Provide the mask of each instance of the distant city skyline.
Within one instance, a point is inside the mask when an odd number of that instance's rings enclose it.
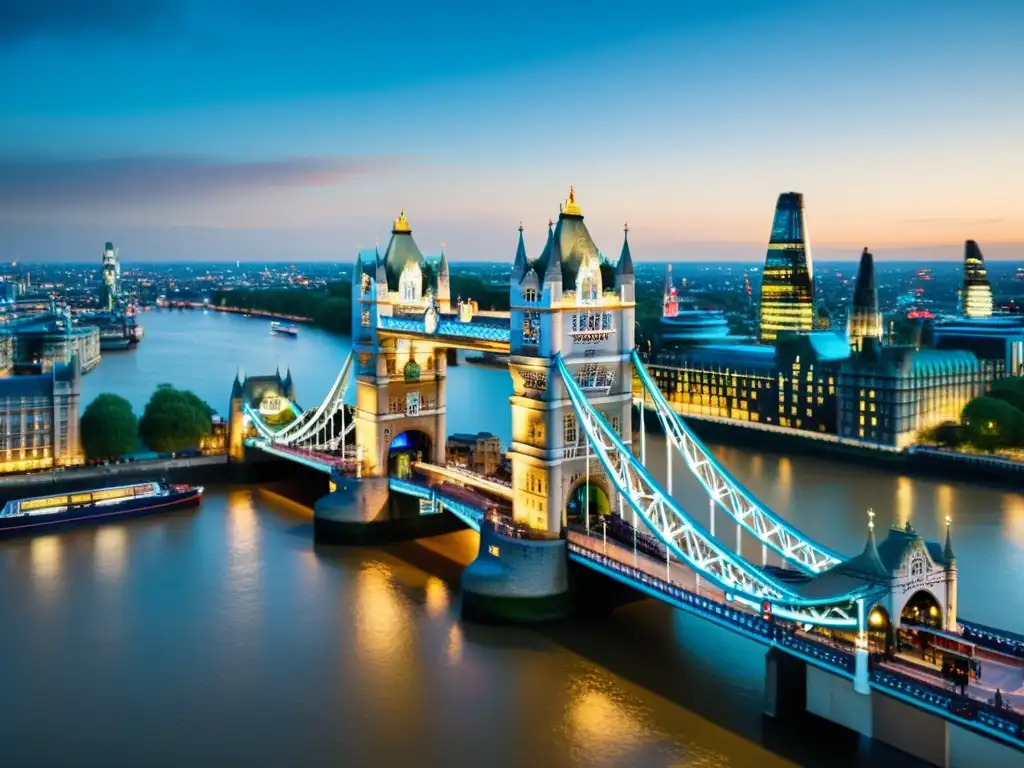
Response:
[[[512,261],[520,220],[531,257],[542,249],[547,223],[574,184],[595,242],[614,259],[627,221],[635,260],[763,261],[777,194],[795,190],[805,196],[810,246],[817,260],[856,260],[866,246],[879,260],[961,260],[964,240],[977,239],[988,261],[1024,258],[1024,102],[1013,98],[1023,66],[1024,6],[1007,0],[984,0],[971,6],[940,0],[923,13],[870,0],[853,9],[801,0],[659,3],[629,8],[601,2],[555,12],[533,0],[481,14],[471,7],[397,2],[349,9],[321,0],[300,0],[284,16],[267,0],[206,4],[193,0],[0,5],[0,67],[19,76],[0,81],[0,260],[90,261],[114,240],[126,262],[203,259],[257,261],[352,260],[358,250],[388,240],[391,222],[404,208],[423,252],[436,253],[443,241],[453,261]]]

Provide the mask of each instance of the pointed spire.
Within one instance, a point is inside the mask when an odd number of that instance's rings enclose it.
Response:
[[[669,264],[666,271],[664,289],[664,298],[667,300],[671,293],[673,286],[672,264]]]
[[[405,214],[404,209],[400,212],[400,216],[395,220],[392,232],[392,234],[396,234],[403,233],[407,234],[411,233],[411,228]]]
[[[440,260],[438,269],[439,277],[447,279],[449,276],[449,267],[446,256],[445,249],[446,244],[442,241],[441,246]]]
[[[575,197],[575,191],[573,186],[570,186],[569,196],[562,207],[561,213],[565,215],[576,216],[582,216],[582,211]]]
[[[562,273],[561,254],[558,242],[555,238],[553,228],[553,223],[549,218],[549,225],[548,238],[545,250],[549,255],[545,270],[544,278],[545,282],[552,282],[556,281],[561,282],[562,278]]]
[[[881,560],[877,547],[874,530],[874,518],[875,514],[873,509],[868,509],[867,513],[868,517],[868,534],[864,549],[860,558],[859,569],[880,577],[888,577],[888,572]]]
[[[628,234],[629,230],[628,223],[624,223],[624,239],[621,254],[617,266],[618,274],[621,276],[634,274],[634,269],[628,241]]]
[[[955,555],[951,541],[951,516],[945,517],[946,531],[943,553],[943,557],[947,565],[952,565],[955,561]]]
[[[233,400],[241,398],[243,395],[243,386],[242,382],[243,378],[241,366],[236,369],[236,375],[232,386],[231,399]]]
[[[521,221],[518,230],[519,234],[518,243],[513,265],[513,275],[517,277],[521,280],[525,275],[528,264],[523,234],[524,229]]]

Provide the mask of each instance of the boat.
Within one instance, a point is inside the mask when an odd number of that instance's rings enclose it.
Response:
[[[297,329],[295,325],[287,323],[283,323],[278,321],[272,321],[270,327],[271,332],[291,336],[297,336]]]
[[[132,517],[200,503],[204,487],[164,483],[162,481],[136,484],[8,501],[0,512],[0,537],[25,530],[35,530],[81,522],[102,520],[120,517]]]

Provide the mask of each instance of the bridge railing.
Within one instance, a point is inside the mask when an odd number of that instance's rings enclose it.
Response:
[[[959,622],[964,638],[983,648],[1014,657],[1024,659],[1024,636],[960,618]]]
[[[582,545],[570,535],[568,546],[570,553],[599,565],[643,586],[691,612],[710,619],[716,623],[730,627],[767,644],[774,644],[813,663],[852,676],[854,669],[854,656],[852,652],[796,634],[790,626],[729,605],[712,597],[705,596],[658,578],[639,568],[634,567]]]
[[[939,712],[952,719],[965,721],[976,729],[996,735],[1017,746],[1024,747],[1024,715],[977,699],[961,695],[935,684],[930,684],[908,675],[901,674],[890,667],[881,668],[875,667],[870,674],[870,681],[875,687]]]

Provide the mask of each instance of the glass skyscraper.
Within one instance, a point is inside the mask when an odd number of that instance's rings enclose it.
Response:
[[[813,298],[813,266],[804,218],[802,194],[793,192],[779,194],[763,274],[761,292],[759,337],[762,343],[773,343],[779,334],[786,331],[810,332],[813,328],[814,317]]]
[[[993,299],[989,281],[981,250],[976,242],[968,239],[965,244],[964,263],[964,278],[962,298],[963,313],[969,318],[982,318],[991,317],[993,310]]]

